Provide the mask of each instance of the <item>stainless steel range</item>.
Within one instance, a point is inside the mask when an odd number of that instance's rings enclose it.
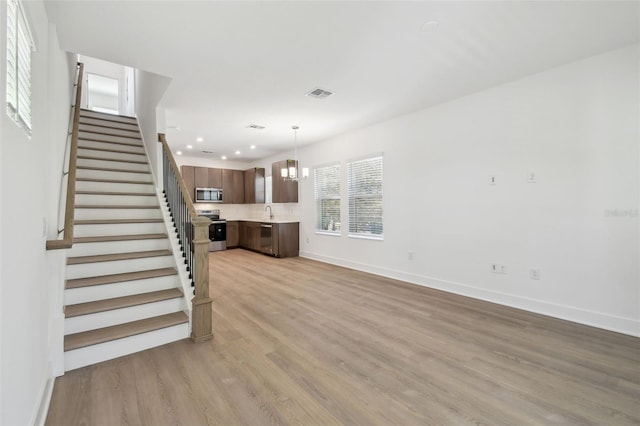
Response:
[[[209,229],[209,237],[210,241],[209,246],[209,252],[224,250],[227,248],[226,241],[226,219],[220,219],[220,210],[196,210],[197,216],[203,216],[212,220]]]

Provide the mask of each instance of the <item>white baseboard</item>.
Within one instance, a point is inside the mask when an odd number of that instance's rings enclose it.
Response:
[[[633,336],[640,337],[640,319],[626,318],[598,312],[591,311],[573,307],[480,288],[470,285],[406,272],[342,259],[308,252],[299,252],[301,257],[378,275],[422,286],[503,305],[578,323],[590,326]]]
[[[42,391],[39,405],[36,409],[29,424],[36,426],[44,426],[47,416],[50,404],[54,386],[55,378],[51,376],[45,383]]]

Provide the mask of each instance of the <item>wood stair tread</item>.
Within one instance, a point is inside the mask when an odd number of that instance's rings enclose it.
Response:
[[[68,257],[67,260],[67,265],[74,265],[90,263],[136,259],[152,257],[171,256],[172,252],[169,250],[152,250],[148,251],[131,252],[95,255]]]
[[[158,268],[160,269],[155,269],[132,272],[107,275],[92,277],[79,278],[66,280],[66,284],[65,288],[68,289],[115,283],[144,279],[161,277],[165,276],[176,275],[178,271],[174,268]]]
[[[75,205],[75,209],[158,209],[160,205]]]
[[[104,191],[76,191],[76,195],[80,194],[83,195],[107,195],[128,196],[156,196],[156,194],[152,192],[126,192]]]
[[[141,161],[143,160],[132,160],[113,158],[109,158],[90,156],[82,155],[78,155],[76,159],[93,160],[101,161],[118,162],[136,164],[148,164],[147,160]]]
[[[74,220],[74,225],[85,225],[108,224],[119,224],[142,223],[160,223],[164,222],[163,219],[157,218],[148,218],[143,219],[92,219]]]
[[[117,114],[113,114],[100,112],[85,108],[81,108],[80,113],[81,117],[92,118],[99,115],[98,119],[109,120],[114,120],[115,118],[119,118],[129,120],[135,123],[137,119],[133,116]]]
[[[188,322],[188,317],[183,311],[159,316],[108,327],[64,336],[64,350],[68,351],[127,337],[181,324]]]
[[[120,297],[70,305],[65,306],[65,318],[68,318],[102,312],[161,301],[183,297],[182,291],[177,288],[169,289],[137,294]]]
[[[142,143],[138,143],[119,141],[113,141],[101,139],[97,139],[96,137],[92,137],[82,136],[78,135],[78,141],[87,141],[103,143],[108,144],[113,144],[127,146],[140,148],[144,148],[143,144]]]
[[[87,237],[75,237],[73,240],[74,244],[78,243],[101,242],[121,241],[125,241],[147,239],[157,239],[168,238],[167,234],[163,233],[153,233],[151,234],[138,234],[116,235],[91,236]]]
[[[148,181],[125,180],[111,179],[89,178],[76,177],[76,181],[90,182],[113,183],[131,184],[135,184],[154,185],[154,182]]]
[[[123,172],[128,173],[149,174],[151,173],[149,171],[131,170],[124,169],[110,168],[97,167],[91,166],[85,166],[79,165],[78,164],[77,169],[91,170],[100,171]]]
[[[83,128],[78,128],[79,132],[89,133],[97,135],[110,136],[120,137],[135,140],[141,140],[141,137],[137,136],[119,134],[115,133],[104,132]],[[123,130],[126,131],[128,130]]]
[[[116,121],[109,121],[101,119],[102,118],[81,116],[78,124],[84,125],[104,128],[116,130],[121,130],[133,132],[140,133],[137,125],[133,123],[120,122]],[[103,122],[99,124],[95,123],[88,122],[85,120],[95,120]],[[115,124],[111,123],[116,123],[120,125],[127,126],[133,126],[136,128],[126,127],[119,127]]]
[[[127,154],[141,156],[146,156],[146,154],[142,152],[133,152],[124,150],[112,149],[104,148],[100,148],[88,146],[83,146],[79,145],[78,148],[80,150],[88,150],[113,153]]]

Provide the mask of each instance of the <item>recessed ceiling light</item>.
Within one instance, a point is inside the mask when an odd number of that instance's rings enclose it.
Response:
[[[223,160],[226,160],[227,158],[227,157],[223,155],[222,157],[221,155],[221,159]]]
[[[250,149],[256,149],[256,145],[252,145],[251,144]]]
[[[203,142],[204,139],[201,137],[197,137],[196,140],[196,142]]]
[[[236,155],[240,155],[241,153],[241,151],[237,150],[235,152]]]
[[[178,155],[182,155],[182,151],[177,151],[176,154]]]
[[[434,20],[429,21],[425,22],[420,26],[420,30],[424,32],[430,32],[436,30],[439,26],[439,22]]]
[[[187,145],[186,147],[187,149],[191,149],[194,147],[191,145]]]

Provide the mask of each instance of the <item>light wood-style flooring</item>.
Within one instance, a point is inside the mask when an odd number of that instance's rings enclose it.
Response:
[[[196,345],[186,340],[67,373],[56,381],[46,425],[334,425],[455,425],[476,424],[499,425],[640,425],[640,339],[571,323],[300,258],[277,259],[238,249],[210,254],[211,294],[214,301],[214,340]]]

